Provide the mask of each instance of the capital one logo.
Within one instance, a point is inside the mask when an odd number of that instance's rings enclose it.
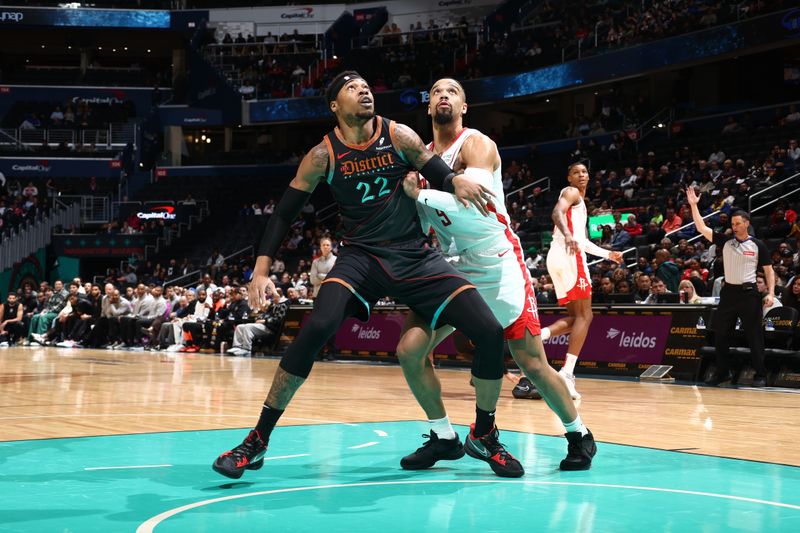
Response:
[[[284,19],[302,19],[313,18],[314,16],[313,12],[314,8],[312,7],[304,7],[295,9],[286,13],[283,13],[279,16]]]
[[[172,220],[176,219],[176,214],[174,214],[175,207],[166,205],[164,206],[157,206],[152,208],[154,212],[147,213],[141,212],[137,213],[137,218],[146,220],[149,219],[155,219]]]
[[[22,21],[24,17],[24,14],[20,12],[0,12],[0,21],[4,22],[7,21],[14,22],[18,23]]]

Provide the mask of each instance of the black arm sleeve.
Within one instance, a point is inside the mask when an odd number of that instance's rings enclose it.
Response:
[[[436,154],[419,170],[428,182],[436,189],[451,193],[453,192],[452,179],[457,174]]]
[[[290,186],[281,198],[268,222],[258,245],[257,256],[265,256],[273,258],[284,240],[293,221],[295,220],[310,197],[311,193],[298,190]]]

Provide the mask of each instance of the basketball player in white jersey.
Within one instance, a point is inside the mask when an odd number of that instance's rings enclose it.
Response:
[[[417,200],[424,231],[434,229],[445,255],[450,257],[454,266],[475,286],[505,330],[511,352],[519,367],[539,388],[548,403],[565,425],[569,454],[560,464],[561,470],[583,470],[589,468],[596,449],[592,434],[582,423],[565,384],[548,363],[540,337],[538,314],[530,276],[525,264],[519,240],[509,225],[510,220],[504,204],[500,156],[493,141],[476,130],[463,127],[463,115],[467,112],[464,90],[456,80],[446,78],[436,81],[430,92],[429,113],[433,120],[434,141],[428,146],[454,169],[493,191],[495,198],[482,213],[459,202],[454,195],[425,188],[425,180],[411,173],[404,182],[405,193]],[[454,331],[448,326],[431,331],[431,326],[410,312],[397,350],[397,354],[410,387],[431,423],[429,442],[402,460],[400,465],[406,469],[430,468],[437,460],[458,459],[465,453],[489,463],[495,472],[502,475],[496,465],[514,458],[499,456],[480,446],[480,437],[471,430],[463,446],[450,424],[441,398],[441,386],[428,357],[429,352]]]
[[[598,246],[589,240],[587,233],[588,216],[584,199],[589,176],[586,166],[581,163],[573,163],[568,169],[568,187],[562,189],[559,199],[552,213],[552,219],[555,225],[552,242],[546,260],[547,270],[553,281],[559,305],[566,305],[568,317],[560,319],[548,327],[542,328],[542,340],[559,335],[570,334],[566,361],[559,373],[565,381],[574,400],[582,397],[575,388],[574,367],[585,341],[593,315],[591,305],[591,281],[586,255],[588,253],[620,263],[622,259],[621,252],[607,250]],[[538,391],[531,388],[530,397],[538,398]],[[521,380],[514,393],[527,384]]]

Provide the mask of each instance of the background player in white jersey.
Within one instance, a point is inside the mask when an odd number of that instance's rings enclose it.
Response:
[[[428,146],[454,169],[491,190],[497,199],[482,213],[460,202],[451,194],[422,188],[415,174],[409,175],[404,182],[406,193],[417,200],[423,229],[433,228],[445,254],[451,256],[453,265],[473,283],[503,327],[514,359],[525,374],[539,387],[548,403],[564,423],[569,444],[567,457],[559,464],[562,470],[580,470],[589,468],[596,449],[593,436],[583,424],[563,382],[548,364],[539,334],[539,322],[531,280],[525,264],[519,240],[511,228],[503,200],[500,156],[493,141],[476,130],[463,128],[462,119],[467,109],[463,88],[457,81],[446,78],[436,82],[430,92],[429,113],[433,118],[434,141]],[[401,466],[406,469],[427,469],[439,460],[460,458],[464,453],[459,439],[450,424],[442,401],[440,385],[427,354],[454,330],[445,326],[432,333],[431,326],[410,312],[397,351],[407,382],[431,422],[429,441],[415,452],[402,459]],[[476,437],[471,430],[464,446],[468,454],[492,465],[507,458],[494,458],[492,450],[482,450],[474,446]]]
[[[548,327],[542,328],[542,341],[552,337],[570,333],[566,362],[559,373],[566,382],[573,399],[579,399],[580,395],[575,388],[574,367],[585,341],[593,317],[591,305],[591,278],[588,268],[586,253],[619,262],[623,261],[621,252],[607,250],[598,246],[589,240],[587,233],[588,216],[584,199],[589,176],[586,166],[581,163],[573,163],[568,169],[567,179],[570,186],[563,189],[552,213],[552,219],[555,225],[551,246],[546,259],[547,269],[553,281],[559,305],[566,305],[568,317],[560,319]],[[538,391],[530,387],[530,397],[538,397]],[[521,379],[514,392],[527,386]]]

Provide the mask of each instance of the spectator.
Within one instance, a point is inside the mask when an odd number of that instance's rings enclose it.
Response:
[[[695,288],[691,281],[687,280],[682,280],[679,285],[680,299],[680,303],[695,304],[699,304],[701,300],[700,296],[696,293]]]
[[[665,285],[667,290],[672,293],[677,292],[680,279],[680,271],[678,267],[672,260],[670,252],[664,249],[656,250],[655,257],[655,263],[656,267],[655,274]]]
[[[682,220],[675,212],[675,207],[668,207],[666,210],[666,215],[665,215],[663,224],[661,225],[661,229],[667,234],[674,231],[678,229],[682,226]]]
[[[625,229],[621,223],[617,222],[615,225],[611,242],[611,249],[617,251],[623,251],[629,246],[632,240],[631,234]]]
[[[230,355],[241,356],[247,356],[251,355],[254,342],[258,341],[269,346],[273,344],[281,330],[285,316],[289,306],[288,301],[276,291],[271,295],[272,299],[268,308],[263,308],[256,318],[255,322],[250,324],[240,324],[234,332],[233,346],[226,353]]]
[[[19,301],[16,292],[9,292],[5,304],[0,303],[0,347],[5,347],[14,346],[19,340],[25,336],[24,315],[24,309],[23,304]]]
[[[324,237],[320,241],[320,249],[321,255],[312,262],[310,274],[309,278],[313,289],[312,297],[316,298],[322,283],[335,264],[336,258],[332,251],[332,242],[330,238]]]
[[[628,216],[626,224],[624,226],[624,230],[632,237],[640,235],[643,233],[642,225],[638,223],[635,215],[632,214]]]
[[[781,298],[781,302],[783,306],[790,307],[800,311],[800,276],[794,278],[791,284],[784,289]]]

